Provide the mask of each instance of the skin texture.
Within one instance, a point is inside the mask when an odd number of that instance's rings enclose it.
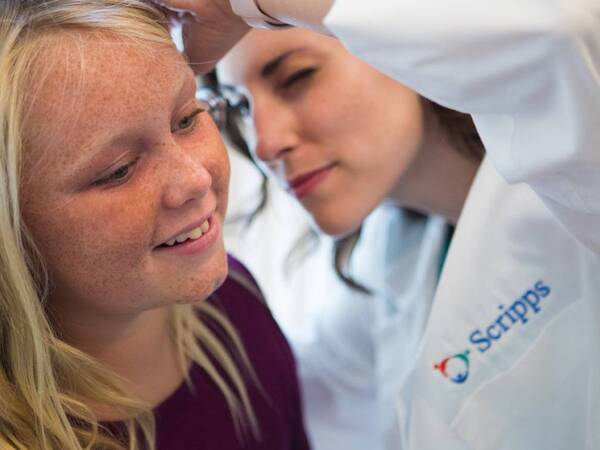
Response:
[[[333,165],[333,169],[317,187],[299,199],[321,229],[328,234],[339,235],[353,231],[378,204],[408,181],[410,169],[423,150],[425,111],[418,95],[348,54],[336,40],[300,29],[276,33],[253,31],[229,54],[218,70],[225,82],[242,84],[251,95],[256,139],[252,146],[256,157],[267,164],[270,170],[287,189],[290,180],[313,170]],[[289,54],[268,77],[261,73],[267,63],[285,54]]]
[[[220,230],[226,210],[229,168],[226,152],[214,123],[207,112],[196,113],[204,106],[196,101],[193,74],[179,54],[171,47],[131,42],[100,33],[85,32],[48,38],[48,48],[34,65],[28,105],[22,191],[23,213],[26,223],[48,267],[53,287],[47,309],[64,339],[108,363],[136,384],[143,397],[153,402],[178,384],[176,365],[165,325],[166,305],[202,301],[220,285],[226,276],[227,263]],[[215,242],[198,255],[186,256],[160,253],[156,247],[209,214],[219,234]],[[147,370],[158,365],[162,370]]]

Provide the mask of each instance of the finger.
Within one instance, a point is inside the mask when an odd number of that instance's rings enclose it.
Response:
[[[189,21],[183,21],[182,36],[186,55],[190,66],[196,74],[202,74],[211,71],[215,66],[222,54],[222,52],[207,47],[207,43],[211,40],[203,36],[197,26]],[[199,42],[204,43],[204,45],[199,45]]]
[[[192,11],[196,7],[198,2],[193,0],[151,0],[156,4],[160,6],[171,10],[182,11]]]

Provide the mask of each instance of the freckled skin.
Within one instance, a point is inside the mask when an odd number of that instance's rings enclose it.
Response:
[[[99,33],[81,32],[75,36],[57,39],[35,64],[35,74],[45,80],[35,97],[27,100],[31,108],[26,121],[26,141],[22,196],[25,221],[48,266],[53,284],[50,306],[58,314],[67,313],[72,317],[87,315],[130,315],[161,306],[203,300],[223,281],[227,270],[226,255],[221,238],[200,256],[163,256],[153,249],[187,226],[214,212],[215,221],[221,225],[226,211],[229,165],[225,149],[214,123],[207,113],[198,114],[195,128],[181,132],[172,128],[197,108],[192,74],[179,54],[172,48],[149,43],[143,45]],[[127,180],[120,185],[94,186],[95,180],[137,158]],[[103,155],[82,167],[82,162],[99,153]]]

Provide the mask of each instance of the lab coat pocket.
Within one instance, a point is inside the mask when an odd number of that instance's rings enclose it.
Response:
[[[516,361],[512,367],[479,386],[463,404],[452,425],[456,435],[472,449],[484,450],[585,450],[590,408],[594,399],[590,396],[592,377],[597,377],[596,364],[589,351],[596,346],[589,302],[578,300],[564,309],[546,325],[531,348]]]

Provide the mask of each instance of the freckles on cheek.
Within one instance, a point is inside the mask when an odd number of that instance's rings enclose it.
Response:
[[[87,205],[72,202],[61,211],[56,211],[54,219],[50,217],[38,224],[37,240],[42,242],[50,263],[58,269],[72,270],[76,273],[87,276],[91,276],[100,271],[100,277],[122,278],[126,272],[139,265],[148,248],[149,234],[149,226],[143,222],[143,215],[135,209],[117,203],[108,205],[91,202]]]
[[[139,258],[141,253],[149,248],[150,244],[153,223],[148,219],[137,199],[132,198],[129,205],[116,204],[104,207],[96,217],[92,216],[82,228],[85,239],[82,245],[89,245],[91,251],[104,253],[107,259],[123,258],[130,261]]]

